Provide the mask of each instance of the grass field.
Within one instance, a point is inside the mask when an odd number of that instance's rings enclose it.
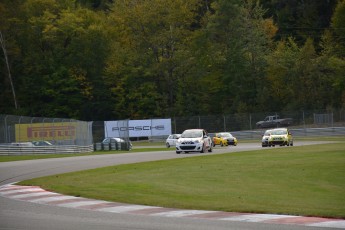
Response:
[[[242,212],[286,214],[328,217],[345,218],[345,142],[340,143],[283,148],[274,148],[255,151],[205,156],[116,166],[52,176],[21,182],[22,185],[38,185],[48,190],[52,190],[65,194],[111,201],[177,208]]]

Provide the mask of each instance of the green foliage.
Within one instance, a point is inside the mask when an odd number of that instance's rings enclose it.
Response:
[[[249,112],[257,109],[257,97],[262,94],[262,85],[266,63],[266,56],[269,51],[269,46],[271,37],[267,29],[267,20],[263,19],[264,10],[255,2],[251,1],[247,1],[244,5],[240,5],[238,1],[219,1],[214,6],[216,13],[210,18],[209,27],[209,34],[212,46],[209,53],[213,55],[211,66],[216,67],[211,73],[217,72],[220,76],[221,87],[220,87],[216,97],[224,99],[220,103],[222,112]]]
[[[179,80],[182,76],[190,67],[188,60],[188,45],[193,33],[191,26],[194,21],[196,16],[193,10],[199,1],[173,1],[153,0],[137,2],[135,1],[119,1],[115,3],[110,16],[110,22],[113,26],[112,28],[116,42],[114,43],[112,55],[108,63],[107,74],[107,81],[118,101],[122,101],[123,103],[116,105],[117,116],[136,118],[148,116],[159,116],[171,114],[173,109]],[[140,99],[149,103],[139,109],[129,104],[140,103]],[[156,93],[149,92],[149,94],[144,91],[155,90]],[[136,97],[137,91],[140,91],[140,97]],[[122,100],[123,96],[129,100]],[[136,109],[131,109],[127,110],[128,107]]]
[[[320,109],[330,107],[342,107],[343,98],[338,96],[343,94],[344,77],[340,75],[344,74],[342,67],[345,63],[343,59],[335,56],[331,52],[336,52],[326,38],[330,39],[326,33],[324,38],[322,55],[318,55],[315,50],[312,39],[307,40],[303,47],[298,47],[294,40],[282,41],[277,47],[273,54],[268,59],[268,64],[266,80],[269,85],[269,93],[274,96],[267,101],[273,108],[296,110],[301,108],[306,109]]]
[[[22,13],[17,19],[15,25],[19,27],[19,32],[16,36],[21,47],[22,56],[18,64],[21,68],[21,73],[16,76],[17,84],[21,86],[19,96],[23,112],[32,116],[54,116],[87,119],[92,118],[93,113],[85,114],[83,108],[87,104],[90,108],[94,103],[95,98],[102,98],[106,91],[101,78],[107,53],[108,42],[106,42],[103,25],[104,15],[77,7],[72,4],[60,5],[53,0],[28,0],[19,8]],[[103,87],[103,91],[95,90],[94,87]]]
[[[260,2],[263,4],[264,8],[268,9],[266,15],[273,18],[279,28],[277,32],[277,39],[285,39],[289,37],[294,37],[299,46],[303,44],[307,38],[311,37],[314,41],[318,42],[320,39],[324,29],[328,28],[330,25],[330,21],[333,11],[339,0],[320,1],[308,0],[301,1],[299,0],[291,0],[287,1],[281,0],[261,0]]]
[[[339,51],[343,58],[345,57],[345,32],[344,28],[345,20],[345,2],[344,0],[340,0],[335,10],[332,18],[332,22],[331,26],[334,31],[336,38],[336,39],[339,43],[341,49]]]
[[[0,3],[0,29],[5,39],[10,66],[20,109],[14,109],[10,86],[6,71],[3,53],[0,54],[0,113],[39,116],[68,117],[88,120],[133,119],[226,113],[330,108],[345,108],[344,51],[344,1],[285,1],[279,0],[261,1],[217,0],[208,1],[200,0],[139,0],[76,0],[72,1],[42,0],[9,1],[5,0]]]

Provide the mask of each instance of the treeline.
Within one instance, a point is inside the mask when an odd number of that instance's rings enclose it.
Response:
[[[267,111],[281,111],[336,108],[345,108],[345,0],[272,0],[268,1],[242,0],[52,0],[1,0],[0,5],[0,75],[0,113],[31,116],[63,117],[87,120],[137,119],[197,115],[224,114]]]

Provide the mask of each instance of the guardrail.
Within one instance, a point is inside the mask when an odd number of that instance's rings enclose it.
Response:
[[[328,136],[345,136],[345,127],[330,127],[328,128],[315,128],[289,129],[293,136],[294,137],[307,137]],[[242,139],[247,140],[256,139],[261,140],[262,135],[265,131],[266,129],[264,130],[244,131],[237,131],[231,132],[233,136],[234,136],[238,139]]]
[[[69,145],[47,146],[20,146],[4,144],[5,145],[0,145],[0,155],[19,155],[40,154],[65,154],[82,153],[93,152],[93,145],[85,146]]]

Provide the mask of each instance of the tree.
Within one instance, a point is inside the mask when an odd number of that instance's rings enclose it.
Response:
[[[213,66],[210,77],[214,77],[214,72],[219,74],[215,77],[222,84],[213,100],[217,100],[221,105],[220,111],[225,112],[248,112],[257,109],[258,105],[258,98],[262,94],[261,90],[266,66],[266,57],[272,44],[272,38],[276,30],[272,20],[262,18],[265,12],[257,2],[253,1],[217,1],[213,6],[216,13],[210,17],[208,28],[208,35],[211,44],[208,55],[212,56],[210,65]]]
[[[95,118],[99,107],[106,108],[107,88],[102,86],[102,74],[107,53],[107,43],[102,25],[104,19],[102,14],[76,6],[72,3],[63,5],[53,0],[27,0],[21,7],[23,13],[21,25],[21,32],[18,36],[18,40],[21,45],[23,56],[22,61],[24,66],[20,82],[22,86],[20,96],[22,103],[26,105],[26,113],[35,116],[65,117],[89,119]],[[99,111],[98,116],[109,116],[108,109],[103,112]]]
[[[279,42],[276,48],[268,57],[268,65],[267,70],[266,77],[264,81],[266,85],[267,94],[265,100],[263,100],[263,106],[266,111],[280,111],[287,108],[291,109],[295,109],[300,105],[294,104],[297,102],[298,96],[299,91],[294,88],[296,82],[299,87],[298,80],[295,80],[298,76],[295,70],[295,64],[298,57],[299,52],[299,48],[295,42],[292,38],[291,38],[286,41]]]
[[[264,8],[268,9],[266,15],[268,17],[272,17],[279,29],[277,33],[276,40],[285,39],[292,36],[299,45],[303,45],[308,38],[313,38],[316,45],[320,41],[323,31],[329,27],[334,8],[336,5],[338,0],[319,1],[309,0],[291,0],[287,1],[283,0],[260,0]]]
[[[188,45],[193,33],[191,28],[195,20],[196,16],[194,11],[200,2],[199,0],[187,1],[178,0],[173,1],[157,0],[133,1],[119,1],[115,2],[110,17],[113,33],[113,51],[107,69],[108,74],[107,81],[112,89],[117,102],[115,110],[120,115],[127,117],[146,116],[173,115],[177,94],[178,82],[188,71],[190,64],[190,59],[188,55]],[[150,85],[149,89],[154,90],[155,94],[143,90],[142,85]],[[148,103],[139,107],[139,101]],[[133,110],[127,110],[128,107],[137,108]],[[152,107],[160,109],[144,110]],[[147,96],[151,99],[146,100]],[[134,94],[138,96],[133,98]]]
[[[36,116],[65,117],[89,120],[132,119],[159,117],[252,112],[261,110],[290,110],[332,107],[340,108],[345,105],[344,54],[344,0],[321,1],[277,0],[264,1],[248,0],[141,0],[58,0],[3,0],[0,4],[0,30],[2,34],[0,60],[0,113]],[[13,92],[15,92],[18,109],[14,107]]]
[[[345,57],[345,31],[344,27],[345,23],[345,1],[343,0],[341,0],[336,7],[334,14],[333,14],[331,26],[335,34],[336,40],[340,46],[339,53],[342,57]]]
[[[345,20],[344,14],[345,10],[345,1],[339,1],[337,6],[332,17],[331,28],[324,33],[321,40],[320,45],[322,49],[319,62],[323,69],[323,73],[326,74],[329,79],[331,79],[329,86],[333,89],[328,91],[328,95],[332,95],[329,101],[329,107],[341,108],[345,108],[345,79],[344,77],[345,73],[344,69],[345,65],[345,51],[344,53],[345,45],[345,35],[343,27]]]
[[[325,41],[330,38],[325,35],[323,39],[323,43],[324,51],[322,55],[318,55],[314,46],[314,41],[310,39],[300,48],[291,37],[288,41],[281,41],[272,55],[269,57],[266,82],[269,87],[269,95],[272,95],[267,100],[268,109],[287,110],[313,109],[336,108],[341,107],[342,99],[338,96],[344,94],[344,83],[343,73],[344,61],[332,55],[328,45],[330,44]]]

